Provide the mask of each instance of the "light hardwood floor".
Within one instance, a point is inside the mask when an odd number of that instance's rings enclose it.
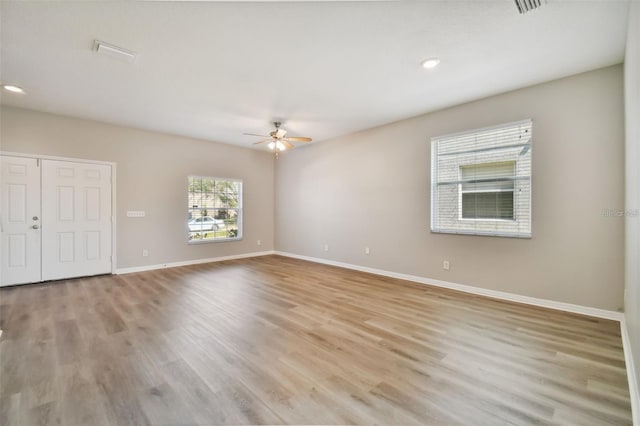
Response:
[[[631,425],[630,403],[619,326],[616,322],[521,305],[277,256],[255,258],[124,275],[69,280],[0,290],[0,366],[0,425],[283,424],[466,424],[470,425],[537,424]]]

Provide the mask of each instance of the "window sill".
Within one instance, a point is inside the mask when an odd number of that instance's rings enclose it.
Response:
[[[455,230],[443,229],[435,230],[431,229],[431,233],[448,234],[466,235],[475,236],[501,237],[511,238],[532,239],[532,233],[510,233],[488,232],[471,231],[463,230]]]
[[[234,238],[228,238],[210,239],[200,240],[192,241],[194,240],[188,241],[189,246],[190,245],[196,245],[203,244],[216,243],[225,242],[240,241],[244,238],[241,237],[238,237]]]
[[[460,217],[458,220],[467,222],[471,223],[476,222],[474,223],[481,222],[489,222],[514,223],[518,221],[515,219],[509,219],[487,218],[464,218]]]

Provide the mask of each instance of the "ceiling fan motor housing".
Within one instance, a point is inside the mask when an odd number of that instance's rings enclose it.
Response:
[[[255,144],[260,144],[266,142],[272,142],[268,145],[271,150],[276,150],[293,149],[294,145],[290,142],[311,142],[313,139],[306,137],[287,137],[287,130],[281,128],[282,123],[278,121],[273,121],[275,129],[269,133],[269,139],[262,140],[254,143]],[[266,135],[262,135],[250,133],[244,133],[247,135],[264,137],[268,137]]]

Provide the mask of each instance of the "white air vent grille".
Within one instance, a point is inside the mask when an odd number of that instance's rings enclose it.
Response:
[[[541,0],[514,0],[520,14],[523,14],[537,8],[541,6],[542,4]]]
[[[122,61],[126,62],[131,63],[135,62],[136,58],[136,53],[132,51],[101,41],[95,39],[94,44],[94,50],[99,53],[116,59]]]

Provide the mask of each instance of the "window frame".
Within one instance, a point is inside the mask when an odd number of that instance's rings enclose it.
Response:
[[[237,241],[241,241],[243,238],[243,224],[244,202],[243,198],[244,190],[244,184],[243,179],[235,178],[217,177],[192,174],[188,175],[186,180],[187,194],[187,216],[186,223],[187,243],[191,245]],[[189,213],[195,209],[189,205],[190,183],[191,179],[207,179],[213,181],[220,181],[231,182],[239,184],[238,193],[238,208],[210,208],[217,210],[237,210],[237,223],[238,235],[235,237],[211,238],[194,240],[190,239],[191,233],[188,225],[191,219],[189,217]],[[197,209],[201,211],[207,207],[198,207]],[[214,216],[208,214],[207,216],[215,218]]]
[[[430,232],[434,233],[531,239],[533,235],[533,207],[532,203],[533,181],[533,119],[524,119],[519,121],[454,133],[430,137]],[[491,218],[462,218],[462,166],[487,164],[505,161],[515,161],[513,183],[513,219]],[[443,156],[456,155],[456,175],[451,175],[451,164],[447,165],[443,175],[438,168]],[[455,184],[456,197],[451,205],[443,191],[449,184]],[[475,141],[470,149],[455,152],[456,144],[466,144],[469,140]],[[504,149],[504,158],[496,159],[489,155],[477,154],[490,152]],[[471,163],[464,159],[465,153],[479,156]],[[509,149],[518,150],[522,148],[521,152],[511,158],[507,153]],[[454,152],[440,148],[441,143]],[[513,136],[510,132],[514,132],[518,136]],[[447,208],[452,214],[447,214]]]

